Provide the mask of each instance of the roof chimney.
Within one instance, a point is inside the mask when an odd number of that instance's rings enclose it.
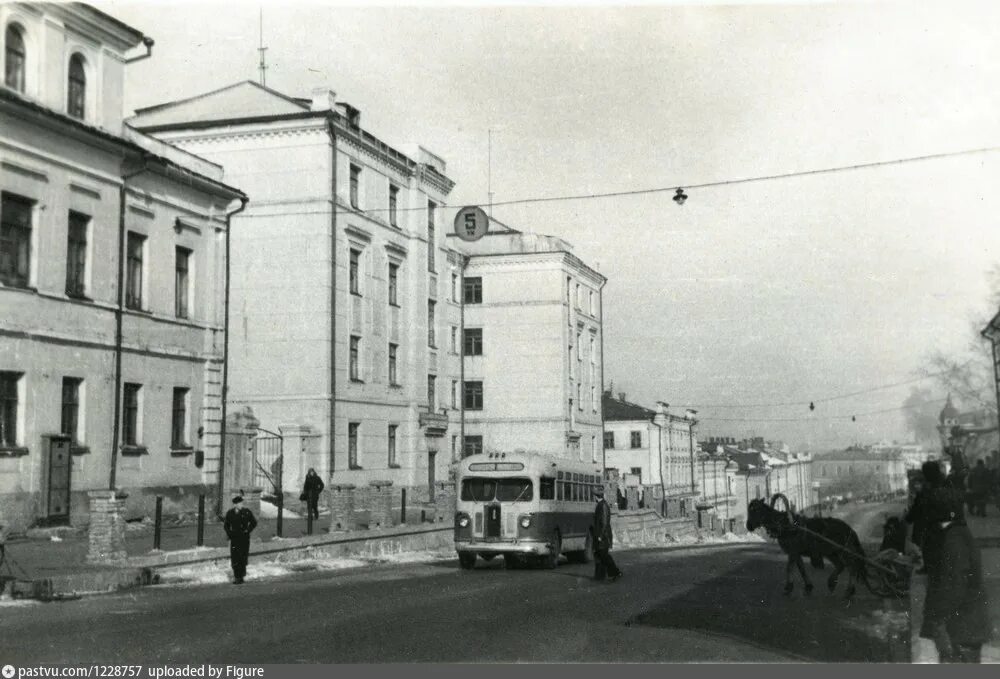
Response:
[[[332,111],[336,103],[336,95],[334,91],[324,87],[321,87],[312,89],[310,111]]]

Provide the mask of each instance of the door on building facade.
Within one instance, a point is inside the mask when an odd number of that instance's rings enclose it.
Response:
[[[48,438],[47,454],[46,497],[45,516],[47,524],[55,524],[68,523],[70,515],[71,462],[70,447],[70,438],[53,436]]]
[[[428,451],[428,492],[429,502],[435,502],[435,491],[436,457],[437,451]]]

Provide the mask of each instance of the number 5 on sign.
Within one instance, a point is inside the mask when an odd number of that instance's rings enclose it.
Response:
[[[475,241],[481,238],[487,233],[489,225],[489,219],[485,212],[480,208],[475,206],[467,206],[459,210],[455,217],[455,234],[465,241]]]

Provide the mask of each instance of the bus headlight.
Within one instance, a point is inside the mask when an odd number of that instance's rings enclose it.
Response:
[[[463,528],[468,526],[470,522],[469,516],[463,514],[459,516],[457,522],[458,526]]]
[[[528,528],[531,524],[531,516],[522,516],[520,519],[520,526],[523,528]]]

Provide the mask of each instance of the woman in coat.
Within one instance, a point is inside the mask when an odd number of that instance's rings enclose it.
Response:
[[[303,491],[303,496],[307,503],[307,510],[315,519],[319,519],[318,507],[318,503],[320,495],[326,486],[316,472],[314,468],[310,468],[307,473],[304,484]]]

